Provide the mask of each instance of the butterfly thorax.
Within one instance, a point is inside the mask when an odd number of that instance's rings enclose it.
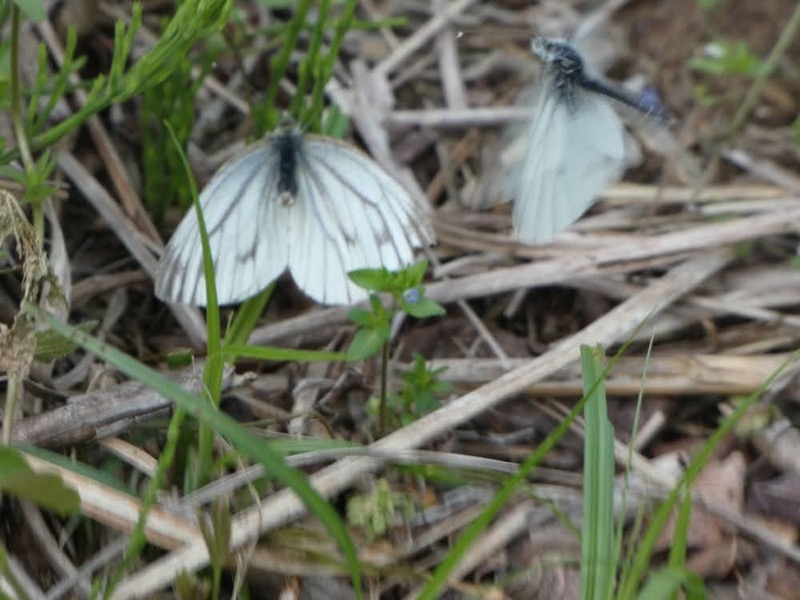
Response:
[[[582,58],[568,43],[541,38],[534,38],[531,45],[532,50],[545,63],[547,76],[551,78],[556,91],[569,106],[574,105],[577,89],[584,86],[587,79]]]
[[[278,179],[277,186],[280,201],[283,206],[291,206],[295,201],[298,189],[297,178],[297,165],[302,138],[298,135],[293,133],[280,133],[275,136],[274,144],[277,151],[278,161]]]
[[[582,58],[575,49],[566,42],[541,38],[534,38],[531,44],[531,49],[545,63],[547,76],[552,79],[554,89],[574,114],[577,109],[576,100],[580,88],[590,92],[601,94],[631,109],[653,117],[664,125],[668,125],[671,119],[663,107],[646,105],[636,98],[631,97],[626,93],[587,74]]]

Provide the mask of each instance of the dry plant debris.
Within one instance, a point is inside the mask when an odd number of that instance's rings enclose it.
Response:
[[[370,400],[378,392],[379,362],[271,363],[244,359],[225,378],[223,410],[272,439],[341,440],[360,445],[298,452],[287,459],[340,508],[353,501],[381,535],[351,523],[371,598],[415,597],[461,530],[477,518],[497,487],[491,478],[511,474],[583,394],[578,360],[581,343],[626,352],[606,380],[619,474],[632,455],[629,498],[624,517],[631,525],[673,486],[686,462],[742,397],[755,392],[789,360],[790,365],[739,427],[722,442],[697,481],[687,563],[714,597],[796,598],[800,573],[800,451],[797,350],[800,337],[800,174],[798,40],[793,40],[738,129],[730,131],[755,76],[745,71],[709,76],[719,39],[733,40],[756,57],[767,57],[796,8],[793,2],[720,3],[707,10],[697,0],[572,2],[362,1],[357,17],[383,25],[349,30],[326,94],[350,119],[354,141],[434,209],[439,244],[428,252],[427,295],[447,307],[447,317],[395,324],[388,386],[398,395],[418,352],[439,375],[441,407],[378,437]],[[31,455],[32,468],[61,474],[80,493],[83,528],[42,517],[36,508],[5,505],[2,515],[11,571],[30,597],[89,597],[92,578],[118,564],[141,508],[142,481],[156,473],[169,403],[145,386],[123,380],[92,355],[81,351],[49,363],[13,367],[3,347],[5,370],[27,380],[11,439],[74,455],[116,477],[117,485]],[[111,345],[167,372],[165,355],[176,348],[205,348],[205,320],[196,308],[162,305],[152,296],[152,280],[164,241],[184,208],[169,207],[158,219],[147,204],[141,152],[147,136],[138,117],[146,101],[136,95],[88,119],[58,150],[56,176],[66,184],[52,203],[50,267],[70,302],[69,322],[100,324],[92,331]],[[656,89],[676,121],[666,130],[632,117],[627,124],[642,160],[579,222],[547,246],[522,246],[510,233],[510,211],[502,196],[502,151],[530,114],[523,98],[539,67],[526,48],[532,34],[562,37],[592,24],[592,58],[615,80]],[[235,457],[206,486],[182,497],[183,474],[172,471],[149,514],[143,535],[159,552],[144,553],[124,574],[113,597],[151,597],[183,572],[200,574],[210,561],[202,526],[217,498],[229,499],[228,594],[246,585],[251,597],[354,598],[336,545],[293,493],[263,479],[263,469]],[[535,470],[527,493],[519,493],[450,573],[450,597],[577,598],[580,542],[564,521],[581,522],[582,430],[578,422]],[[223,33],[208,42],[227,44],[207,73],[194,66],[197,90],[186,148],[199,185],[206,181],[251,131],[250,107],[270,77],[271,29],[290,18],[291,9],[241,1]],[[331,350],[346,349],[355,331],[346,308],[315,307],[284,277],[250,337],[250,343]],[[91,23],[80,31],[79,48],[89,57],[83,68],[102,71],[110,60],[114,21],[132,19],[129,3],[85,2]],[[17,247],[6,252],[24,265],[4,275],[1,306],[3,339],[20,353],[24,348],[7,334],[29,292],[30,241],[17,234]],[[64,11],[57,9],[25,32],[45,43],[53,70],[64,62]],[[155,45],[172,6],[148,3],[132,51],[132,62]],[[62,119],[92,100],[77,87],[56,114]],[[170,376],[197,393],[199,364]],[[639,430],[631,436],[635,398],[644,397]],[[664,555],[674,540],[674,519],[658,541]],[[280,98],[291,98],[294,74],[281,82]],[[199,580],[178,585],[187,595],[205,585]],[[419,465],[441,469],[428,479]],[[218,438],[220,454],[231,450]]]

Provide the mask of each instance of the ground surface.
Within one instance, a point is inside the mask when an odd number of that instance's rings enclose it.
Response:
[[[358,11],[361,19],[406,18],[397,28],[349,32],[329,93],[352,118],[352,140],[422,193],[434,209],[439,244],[429,252],[428,294],[448,308],[446,317],[400,322],[391,346],[390,389],[399,394],[415,353],[420,353],[450,386],[435,390],[443,408],[395,430],[372,447],[385,464],[341,459],[331,451],[298,462],[342,511],[360,499],[362,516],[382,489],[397,512],[380,536],[350,521],[369,571],[371,597],[411,597],[465,525],[474,520],[496,489],[496,475],[509,473],[549,435],[583,393],[577,356],[581,344],[602,345],[610,356],[629,343],[606,385],[620,473],[632,444],[636,467],[627,523],[652,511],[653,481],[668,486],[741,398],[757,391],[797,348],[800,337],[800,275],[797,264],[800,193],[798,132],[800,40],[790,42],[740,125],[735,121],[754,82],[753,73],[703,73],[687,65],[723,37],[765,60],[797,8],[790,1],[725,2],[705,11],[695,2],[508,2],[369,2]],[[666,130],[634,115],[625,115],[642,157],[581,221],[550,244],[530,248],[513,239],[501,181],[509,166],[497,161],[508,134],[529,118],[520,91],[534,81],[540,67],[527,50],[529,35],[566,36],[587,20],[591,7],[607,12],[589,51],[613,81],[652,86],[675,121]],[[166,373],[166,353],[195,345],[205,332],[198,311],[168,308],[152,296],[153,261],[136,259],[135,248],[160,247],[184,210],[170,207],[156,223],[136,209],[144,195],[140,97],[100,114],[105,140],[84,128],[65,142],[58,172],[70,186],[57,204],[65,260],[72,277],[70,322],[95,320],[97,336]],[[699,496],[690,529],[688,565],[718,598],[798,598],[800,491],[797,359],[752,412],[716,446],[694,488]],[[563,517],[580,523],[583,431],[577,426],[550,451],[532,479],[495,520],[456,572],[450,597],[577,598],[580,544]],[[15,439],[47,446],[104,469],[139,491],[164,443],[164,416],[137,424],[128,415],[134,403],[146,416],[165,406],[138,387],[120,388],[123,377],[81,352],[32,371]],[[378,359],[357,363],[282,364],[244,359],[226,380],[224,409],[265,437],[345,440],[369,445],[380,437],[370,401],[378,392]],[[319,557],[336,553],[335,545],[292,499],[261,485],[231,496],[234,532],[238,532],[252,597],[350,598],[353,592],[342,572]],[[205,85],[198,94],[189,155],[201,186],[252,130],[242,109],[268,81],[271,48],[259,28],[286,21],[290,14],[241,2],[239,23],[225,29],[232,48],[220,54],[211,73],[233,99]],[[111,487],[81,482],[96,493],[84,499],[82,527],[40,519],[32,508],[6,510],[6,546],[42,590],[55,585],[130,529],[136,518]],[[170,582],[176,565],[193,571],[206,563],[190,550],[203,547],[191,509],[177,510],[182,477],[174,472],[152,516],[151,546],[122,582],[121,592],[156,590]],[[344,349],[354,336],[344,308],[316,307],[284,276],[250,341],[293,348]],[[100,7],[94,28],[80,39],[91,69],[108,69],[112,17],[130,10],[122,4]],[[127,215],[101,212],[102,196],[92,185],[103,187],[116,206],[128,194]],[[167,7],[145,7],[145,30],[155,34]],[[12,321],[18,292],[11,276],[2,319]],[[64,412],[66,398],[88,392],[92,402]],[[669,526],[658,544],[654,569],[672,544]],[[436,478],[398,464],[439,465]],[[644,392],[638,433],[632,435],[636,397]],[[127,169],[128,182],[109,175],[115,159]],[[431,28],[448,10],[452,26]],[[273,532],[254,545],[257,530]],[[212,484],[202,504],[219,491]],[[359,75],[358,61],[374,78]]]

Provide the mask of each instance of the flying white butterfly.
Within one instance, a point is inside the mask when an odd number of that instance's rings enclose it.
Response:
[[[529,243],[542,243],[548,241],[582,215],[606,187],[621,177],[625,164],[625,132],[622,122],[608,102],[609,98],[633,109],[653,115],[663,120],[668,119],[660,110],[647,107],[601,81],[591,78],[586,72],[583,59],[574,48],[564,41],[533,38],[531,50],[545,63],[544,80],[540,86],[534,109],[534,117],[527,136],[527,147],[522,162],[516,167],[511,192],[514,202],[512,218],[515,232],[522,241]]]
[[[219,304],[236,304],[258,293],[288,269],[298,286],[311,298],[323,304],[349,304],[366,298],[368,294],[350,281],[346,274],[354,269],[385,267],[393,271],[413,262],[414,248],[434,244],[435,237],[430,222],[429,208],[420,204],[394,179],[363,153],[336,139],[315,135],[302,135],[286,117],[275,132],[238,155],[221,167],[202,192],[199,199],[208,232]],[[205,306],[207,301],[199,229],[194,207],[185,216],[166,247],[155,280],[155,294],[164,301]]]

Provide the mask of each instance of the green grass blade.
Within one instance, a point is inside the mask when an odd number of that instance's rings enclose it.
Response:
[[[646,380],[648,375],[649,363],[653,352],[654,332],[650,339],[643,367],[632,428],[630,434],[630,440],[635,440],[638,434]],[[629,558],[633,552],[623,554],[622,550],[624,537],[625,518],[620,518],[617,522],[615,536],[615,550],[620,561],[618,569],[620,579],[624,578],[624,574],[630,566]],[[632,470],[634,450],[634,443],[629,443],[625,467],[620,505],[618,515],[627,515],[629,481]],[[641,529],[643,511],[638,511],[633,526],[630,530],[632,539],[636,539],[636,535]]]
[[[206,289],[207,357],[203,373],[204,391],[213,406],[219,406],[223,379],[223,362],[221,352],[221,322],[216,292],[214,267],[208,234],[196,185],[187,158],[177,137],[169,123],[165,122],[169,135],[183,165],[199,227]],[[211,480],[213,465],[213,432],[208,426],[201,422],[198,438],[198,451],[189,488],[193,491]]]
[[[242,357],[254,359],[273,361],[299,361],[303,362],[318,361],[343,361],[347,357],[344,353],[269,347],[240,344],[231,344],[223,347],[223,352],[226,357],[238,358]]]
[[[688,534],[692,509],[692,499],[690,494],[684,494],[681,500],[675,527],[675,531],[670,548],[668,563],[672,568],[684,568],[686,563],[688,540]]]
[[[273,293],[277,282],[273,281],[267,288],[254,297],[248,300],[238,309],[234,318],[224,337],[223,346],[229,346],[235,344],[245,344]]]
[[[605,376],[603,368],[604,356],[602,349],[581,346],[581,357],[585,394],[587,399],[585,407],[584,492],[584,514],[582,538],[581,581],[580,597],[584,600],[605,600],[612,597],[618,559],[615,542],[614,511],[614,438],[612,426],[608,418],[604,382]]]

